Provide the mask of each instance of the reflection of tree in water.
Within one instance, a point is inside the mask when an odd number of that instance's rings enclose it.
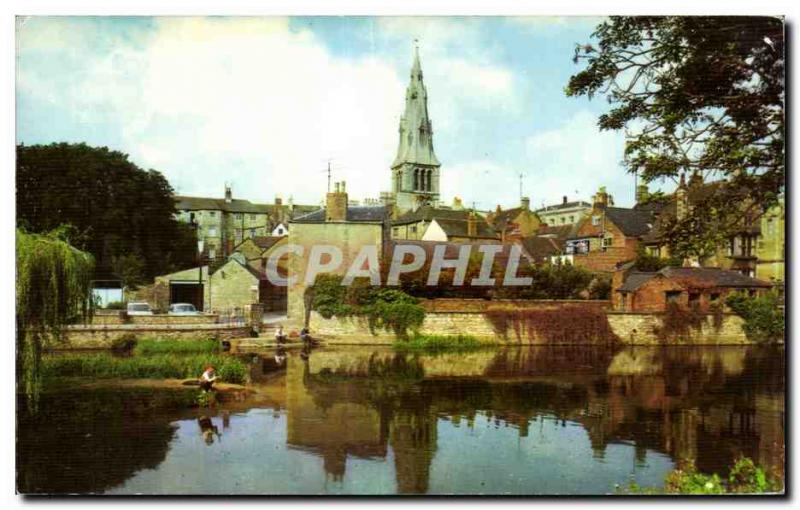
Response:
[[[19,491],[26,493],[97,493],[119,485],[139,470],[154,468],[163,461],[175,431],[168,417],[157,410],[188,406],[194,396],[193,392],[156,392],[140,389],[93,389],[84,391],[67,391],[43,394],[39,413],[34,416],[19,415],[18,420],[18,451],[17,473]]]

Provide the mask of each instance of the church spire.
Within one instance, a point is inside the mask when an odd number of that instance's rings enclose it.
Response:
[[[432,138],[432,125],[428,115],[427,102],[427,92],[424,84],[419,55],[419,48],[415,45],[414,57],[409,84],[406,91],[405,111],[400,120],[398,152],[391,168],[396,168],[404,164],[416,164],[439,167],[440,164],[434,153]]]

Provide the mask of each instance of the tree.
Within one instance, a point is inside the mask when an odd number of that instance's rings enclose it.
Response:
[[[69,237],[73,245],[92,254],[97,262],[97,278],[111,278],[115,276],[115,259],[137,253],[142,259],[141,277],[145,279],[196,264],[195,234],[189,226],[176,220],[173,190],[162,174],[154,170],[144,171],[128,160],[128,156],[116,151],[79,144],[62,144],[17,146],[17,207],[18,223],[33,232],[48,232],[66,222],[75,228]]]
[[[91,280],[95,262],[91,255],[76,249],[56,234],[38,235],[16,229],[16,324],[17,370],[21,392],[26,395],[29,405],[35,409],[41,385],[40,365],[41,351],[50,339],[58,337],[61,328],[64,324],[81,317],[85,318],[90,312]]]
[[[646,182],[667,178],[677,180],[682,173],[700,175],[705,181],[726,180],[728,185],[715,187],[714,192],[697,205],[685,220],[669,222],[664,233],[665,240],[679,252],[689,255],[697,255],[735,233],[746,219],[750,220],[776,203],[784,185],[785,174],[784,151],[784,28],[782,19],[766,17],[613,17],[597,26],[592,36],[594,43],[577,45],[573,61],[584,64],[584,69],[571,77],[565,91],[568,96],[593,96],[598,93],[606,95],[611,108],[598,119],[600,130],[626,130],[625,163],[628,172],[636,173]]]

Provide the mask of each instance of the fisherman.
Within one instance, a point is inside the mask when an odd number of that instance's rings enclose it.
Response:
[[[202,390],[206,391],[210,391],[212,388],[214,383],[218,378],[215,373],[215,369],[212,365],[208,365],[203,373],[200,378],[200,386]]]
[[[281,343],[282,343],[286,340],[286,336],[284,332],[283,327],[282,325],[279,325],[277,330],[275,332],[275,336],[276,342]]]

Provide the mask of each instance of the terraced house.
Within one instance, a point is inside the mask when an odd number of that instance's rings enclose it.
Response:
[[[284,205],[279,198],[273,204],[255,203],[248,200],[233,198],[231,186],[226,186],[224,198],[219,198],[184,196],[175,196],[178,219],[194,225],[198,230],[198,238],[204,241],[203,256],[210,261],[223,260],[233,252],[235,247],[247,239],[269,236],[277,226],[288,221],[293,216],[316,210],[318,206],[308,206],[289,204]]]

